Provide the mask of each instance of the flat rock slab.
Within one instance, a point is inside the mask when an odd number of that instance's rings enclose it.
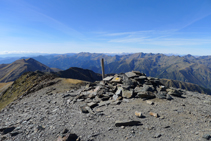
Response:
[[[136,77],[137,76],[136,73],[132,72],[128,72],[124,74],[126,75],[126,76],[130,78],[132,77]]]
[[[139,75],[143,74],[139,71],[131,71],[134,73],[138,75]]]
[[[151,92],[144,91],[142,92],[137,93],[136,97],[139,98],[150,98],[148,99],[152,98],[155,98],[155,95]]]
[[[154,102],[149,100],[146,100],[146,103],[152,105],[154,104]]]
[[[109,76],[105,78],[104,77],[103,81],[110,81],[113,77],[114,76]]]
[[[95,102],[86,103],[88,104],[86,105],[92,108],[96,107],[98,104]]]
[[[117,77],[115,77],[110,81],[113,82],[121,82],[122,79],[121,78],[116,76]]]
[[[115,126],[117,127],[126,126],[136,126],[141,125],[141,122],[140,121],[126,120],[121,121],[119,120],[115,122]]]
[[[99,103],[98,104],[99,107],[107,105],[108,105],[113,101],[108,100],[110,101],[102,101]]]
[[[147,77],[145,76],[139,76],[139,79],[147,79]]]

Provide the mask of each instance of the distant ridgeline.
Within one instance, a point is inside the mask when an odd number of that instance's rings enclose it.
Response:
[[[48,66],[52,68],[58,68],[63,70],[67,69],[71,67],[77,67],[85,69],[90,69],[97,73],[101,73],[100,60],[103,57],[105,61],[105,74],[111,73],[115,73],[128,72],[132,70],[136,70],[144,73],[148,76],[160,78],[164,78],[169,79],[192,83],[199,85],[203,87],[211,89],[211,56],[193,57],[195,56],[187,55],[182,57],[178,56],[169,56],[162,54],[143,53],[139,53],[124,55],[119,55],[111,56],[103,54],[93,53],[80,53],[76,54],[72,54],[70,55],[66,54],[62,55],[42,56],[35,57],[33,58]]]

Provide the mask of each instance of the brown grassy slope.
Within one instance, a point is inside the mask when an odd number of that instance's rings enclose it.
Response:
[[[56,77],[53,75],[48,73],[48,74],[41,72],[28,72],[26,73],[25,73],[15,81],[14,82],[9,88],[0,95],[0,109],[4,108],[7,105],[16,99],[22,96],[22,95],[26,95],[30,93],[38,90],[43,88],[44,87],[54,84],[55,83],[50,83],[50,80],[54,79]]]

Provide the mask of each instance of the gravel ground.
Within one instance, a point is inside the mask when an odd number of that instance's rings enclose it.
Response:
[[[122,100],[121,104],[110,104],[101,106],[97,106],[92,109],[95,114],[87,113],[88,114],[80,112],[80,107],[93,100],[89,99],[82,101],[79,100],[75,103],[71,102],[75,94],[76,96],[81,89],[70,89],[66,92],[56,92],[57,89],[62,89],[62,84],[57,84],[50,87],[44,88],[34,93],[29,94],[21,99],[15,101],[0,112],[0,140],[13,141],[52,141],[57,140],[58,136],[61,135],[64,129],[68,129],[71,133],[75,133],[83,141],[113,141],[111,140],[120,141],[182,141],[197,141],[209,139],[211,134],[211,96],[187,91],[182,97],[173,97],[173,100],[159,99],[155,98],[150,100],[155,104],[152,105],[147,103],[147,101],[140,98],[135,98]],[[116,127],[114,123],[118,120],[140,121],[142,123],[138,125]],[[135,115],[135,111],[141,112],[144,116],[140,118]],[[159,117],[150,116],[149,112],[157,113]],[[7,133],[5,129],[12,129]]]

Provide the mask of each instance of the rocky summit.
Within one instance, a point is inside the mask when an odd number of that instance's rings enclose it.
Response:
[[[5,141],[38,141],[113,141],[111,140],[120,141],[168,141],[172,140],[179,141],[188,141],[211,140],[210,121],[211,123],[211,96],[207,95],[174,88],[167,88],[156,78],[148,77],[143,73],[136,71],[118,74],[105,77],[102,81],[77,83],[72,85],[56,80],[50,80],[57,82],[22,96],[11,103],[0,112],[0,140]],[[66,91],[61,91],[63,89]]]

